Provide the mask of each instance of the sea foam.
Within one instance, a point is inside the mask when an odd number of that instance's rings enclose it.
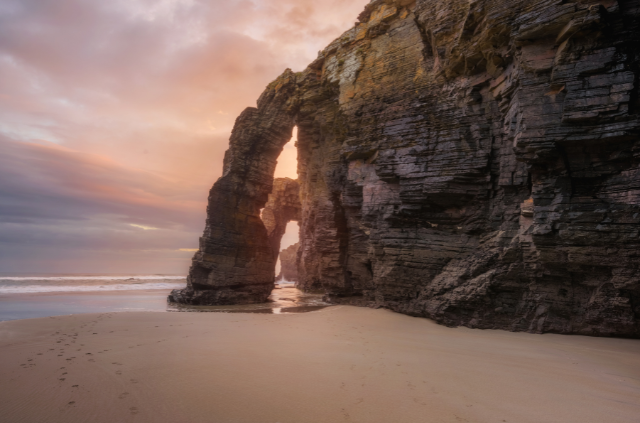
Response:
[[[172,289],[183,288],[186,283],[186,276],[160,275],[126,276],[93,275],[83,276],[74,275],[72,276],[16,276],[0,277],[0,294],[38,293],[59,292],[86,292],[107,291]]]

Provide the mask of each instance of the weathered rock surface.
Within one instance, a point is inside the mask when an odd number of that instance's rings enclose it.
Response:
[[[244,112],[236,122],[223,176],[212,189],[207,227],[190,273],[188,291],[208,292],[200,288],[234,286],[234,293],[268,285],[269,241],[258,213],[271,189],[274,162],[295,123],[298,127],[299,186],[301,206],[298,286],[303,289],[323,288],[332,301],[384,307],[403,313],[431,318],[444,324],[523,331],[640,337],[640,0],[602,1],[500,0],[374,0],[368,5],[355,26],[329,45],[303,73],[286,72],[266,89],[256,108]],[[239,293],[232,300],[245,300]]]
[[[281,263],[281,270],[279,274],[276,278],[276,280],[284,280],[292,282],[298,282],[298,263],[297,256],[299,248],[299,243],[296,243],[281,251],[279,255]]]

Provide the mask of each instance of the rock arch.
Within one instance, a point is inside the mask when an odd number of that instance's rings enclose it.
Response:
[[[168,298],[173,302],[197,305],[221,305],[265,302],[274,286],[274,270],[278,252],[273,250],[274,245],[279,245],[283,230],[279,238],[275,235],[280,232],[280,222],[277,218],[269,233],[260,215],[274,186],[273,177],[278,157],[286,143],[290,141],[295,124],[296,106],[296,75],[288,69],[268,86],[257,102],[257,108],[248,108],[237,118],[224,159],[223,176],[216,181],[209,194],[206,225],[203,235],[199,241],[199,251],[195,253],[187,280],[187,288],[180,290],[174,290]],[[286,187],[297,185],[293,180],[283,182]],[[274,185],[280,188],[280,181]]]
[[[260,302],[266,299],[273,285],[274,248],[260,213],[272,191],[275,162],[295,123],[298,127],[298,175],[300,210],[299,289],[322,289],[333,302],[381,307],[416,316],[428,317],[444,324],[521,331],[640,337],[640,258],[638,254],[640,218],[640,98],[638,94],[640,67],[638,1],[527,2],[416,0],[372,0],[353,27],[327,46],[302,73],[286,72],[266,88],[255,108],[245,110],[235,124],[223,174],[210,193],[207,225],[189,275],[187,288],[171,294],[175,301],[208,304]]]
[[[279,254],[281,239],[285,233],[287,224],[292,221],[300,222],[301,208],[298,181],[288,178],[275,178],[273,185],[273,189],[266,205],[262,212],[262,219],[266,228],[271,248],[276,260]]]
[[[282,266],[280,274],[276,279],[277,281],[281,275],[286,268],[288,274],[297,274],[297,254],[299,243],[289,247],[288,249],[281,251],[281,241],[286,231],[287,225],[290,221],[300,222],[301,218],[301,205],[298,181],[288,178],[276,178],[274,181],[273,190],[265,207],[262,212],[262,219],[266,227],[275,261],[280,257]]]

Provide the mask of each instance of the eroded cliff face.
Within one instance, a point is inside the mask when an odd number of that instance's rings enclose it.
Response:
[[[359,23],[327,47],[303,73],[286,73],[268,87],[255,109],[242,113],[233,132],[224,175],[212,190],[207,228],[190,274],[190,286],[195,286],[201,267],[207,270],[221,233],[239,233],[235,246],[251,232],[253,257],[261,251],[263,227],[256,213],[271,188],[273,168],[259,163],[272,163],[294,124],[298,125],[298,139],[301,240],[298,256],[299,288],[323,288],[332,301],[382,307],[451,325],[514,330],[640,337],[640,100],[640,1],[590,1],[374,0],[359,17]],[[244,220],[218,218],[217,185],[227,186],[240,204],[250,203],[251,228]],[[246,274],[236,270],[250,262],[229,252],[239,267],[224,268],[208,275],[211,285],[232,278],[238,286],[253,286]],[[245,132],[256,134],[250,152]],[[227,202],[222,215],[237,216]],[[277,116],[278,130],[267,127]]]

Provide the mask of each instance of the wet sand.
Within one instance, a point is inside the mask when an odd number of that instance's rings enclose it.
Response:
[[[10,294],[0,295],[0,321],[23,319],[85,313],[140,311],[153,311],[160,312],[167,311],[167,296],[171,290],[162,290],[154,289],[152,290],[90,292],[54,292]]]
[[[176,312],[186,311],[191,312],[262,313],[269,314],[296,313],[313,311],[323,308],[329,304],[322,301],[322,295],[305,293],[297,289],[291,284],[278,284],[271,295],[268,302],[260,304],[221,306],[187,306],[167,303],[167,297],[172,290],[159,289],[117,290],[95,291],[83,291],[24,293],[0,294],[0,321],[13,320],[86,313],[129,312],[133,311]]]
[[[638,422],[640,411],[640,341],[553,335],[540,335],[441,327],[426,319],[413,318],[383,310],[338,306],[303,314],[159,313],[142,312],[90,314],[0,322],[0,414],[2,422],[204,422],[291,423],[314,422],[514,422],[581,422]]]
[[[47,292],[8,294],[0,295],[0,321],[38,318],[36,317],[65,316],[71,314],[120,312],[127,311],[170,311],[279,314],[284,313],[303,313],[321,309],[329,305],[322,301],[322,294],[308,294],[297,289],[291,284],[278,284],[266,303],[258,304],[207,307],[201,306],[186,306],[178,304],[167,304],[167,297],[172,290],[166,289],[140,289],[129,291],[122,290],[90,291]]]

